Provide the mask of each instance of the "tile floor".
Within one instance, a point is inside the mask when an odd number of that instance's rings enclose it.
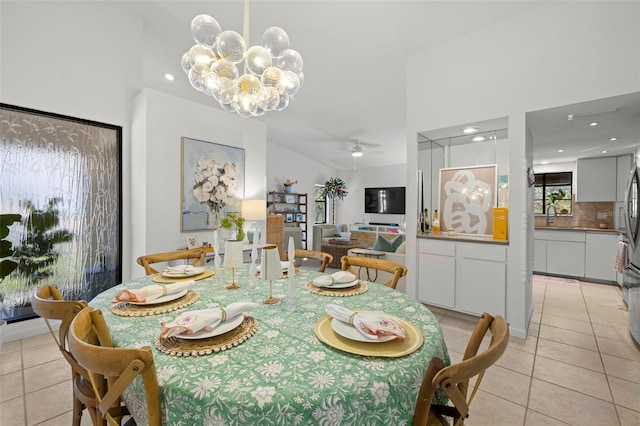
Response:
[[[471,414],[466,424],[470,426],[502,425],[506,426],[609,425],[640,425],[640,351],[634,344],[627,331],[627,314],[617,287],[539,276],[535,276],[533,292],[535,311],[527,340],[511,337],[507,351],[496,365],[489,369],[471,406]],[[71,388],[68,369],[50,335],[46,334],[3,345],[0,363],[0,425],[69,425],[71,421]],[[476,320],[433,309],[442,327],[453,363],[459,361]],[[83,424],[91,424],[87,416],[83,416]]]

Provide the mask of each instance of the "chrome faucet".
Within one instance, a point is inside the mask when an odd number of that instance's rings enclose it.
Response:
[[[554,218],[557,217],[557,211],[555,205],[552,204],[547,207],[547,211],[546,226],[550,226],[551,223],[554,223],[555,219],[552,219],[551,215],[550,214],[552,208],[553,210],[553,214]]]

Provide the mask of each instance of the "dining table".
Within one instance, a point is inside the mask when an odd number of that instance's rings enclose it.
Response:
[[[164,425],[370,425],[374,424],[407,425],[411,423],[417,396],[427,365],[433,357],[442,358],[447,366],[450,360],[439,323],[431,311],[414,298],[383,285],[361,280],[355,289],[337,290],[318,288],[311,282],[324,273],[296,268],[295,277],[263,281],[245,264],[242,268],[209,270],[189,288],[188,297],[157,305],[135,305],[114,302],[114,297],[123,289],[138,289],[152,284],[173,285],[159,275],[151,275],[120,284],[97,295],[89,304],[103,312],[115,347],[152,347],[160,392]],[[169,323],[182,313],[194,310],[223,307],[238,301],[256,302],[258,307],[246,313],[242,325],[249,324],[241,334],[214,344],[204,344],[210,340],[161,339],[162,323]],[[379,342],[353,342],[337,332],[325,311],[326,304],[333,304],[357,311],[381,311],[401,320],[409,335],[405,341]],[[138,377],[124,392],[123,399],[137,424],[147,424],[142,380]],[[263,303],[271,292],[280,302],[272,305]],[[233,275],[240,288],[235,290],[226,289]],[[439,402],[446,402],[446,397],[438,393]]]

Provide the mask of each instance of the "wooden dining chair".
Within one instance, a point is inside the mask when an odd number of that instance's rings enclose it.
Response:
[[[509,326],[503,317],[484,313],[478,322],[467,345],[462,361],[446,367],[440,358],[433,358],[430,362],[425,373],[417,399],[412,426],[436,426],[449,425],[462,426],[469,415],[469,407],[479,387],[485,371],[499,359],[505,351],[509,338]],[[438,389],[443,390],[452,404],[447,406],[433,404],[434,393]],[[486,350],[478,354],[479,349],[488,330],[491,332],[491,340]],[[477,377],[471,396],[467,398],[470,378]],[[451,418],[453,423],[449,423],[445,417]]]
[[[160,273],[150,265],[156,263],[167,262],[175,260],[193,260],[189,263],[194,266],[198,265],[205,266],[205,251],[199,247],[195,249],[181,250],[145,255],[137,258],[137,263],[144,267],[147,276]]]
[[[160,426],[162,422],[160,397],[160,393],[152,351],[149,346],[138,348],[117,348],[113,347],[111,336],[101,310],[87,307],[78,313],[71,323],[68,336],[68,343],[71,352],[80,365],[87,370],[90,383],[96,395],[98,415],[110,425],[119,425],[123,417],[129,413],[127,409],[121,402],[121,396],[124,390],[140,375],[143,382],[147,412],[147,426]]]
[[[324,272],[328,264],[333,261],[333,257],[331,254],[319,251],[308,250],[304,249],[296,249],[295,251],[294,258],[306,258],[316,260],[321,262],[318,272]],[[288,251],[287,254],[288,257]]]
[[[81,425],[82,412],[86,407],[94,423],[97,403],[94,392],[89,383],[87,371],[80,366],[67,347],[67,336],[70,325],[74,317],[84,308],[88,306],[86,301],[76,301],[64,300],[56,285],[44,285],[33,292],[31,302],[34,313],[43,318],[52,336],[64,358],[71,367],[73,391],[72,425],[77,426]],[[50,321],[61,320],[57,336]]]
[[[354,256],[343,256],[341,259],[342,271],[346,270],[358,276],[360,275],[352,267],[356,267],[372,269],[389,273],[393,276],[389,281],[385,283],[386,286],[395,289],[400,278],[404,277],[407,273],[407,269],[404,265],[394,262],[370,257]]]

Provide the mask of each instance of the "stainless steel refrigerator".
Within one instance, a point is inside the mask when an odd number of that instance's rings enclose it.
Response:
[[[629,179],[625,200],[625,221],[629,243],[627,253],[627,260],[623,270],[623,285],[628,293],[629,326],[630,332],[635,341],[640,344],[640,213],[639,209],[640,183],[640,147],[635,151],[632,169]]]

